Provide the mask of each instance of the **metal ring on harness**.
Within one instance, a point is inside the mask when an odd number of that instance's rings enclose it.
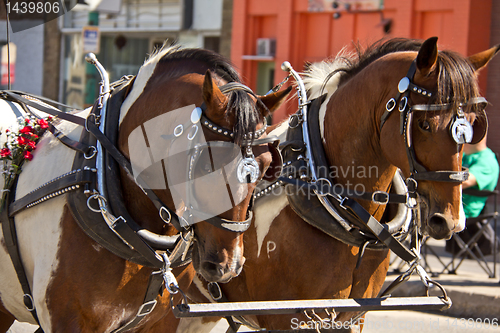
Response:
[[[316,189],[315,192],[316,192],[318,196],[323,197],[327,195],[329,193],[325,193],[321,190],[319,188],[323,189],[322,185],[321,187],[317,185],[316,185]],[[330,181],[328,179],[324,178],[320,178],[316,180],[316,184],[318,184],[319,182],[323,182],[323,181],[327,183],[330,188],[332,187],[332,185]]]
[[[187,139],[191,141],[194,139],[198,131],[198,126],[195,124],[193,124],[188,134]]]
[[[183,131],[183,126],[182,124],[178,124],[180,125],[176,126],[173,133],[175,137],[180,137],[178,136],[182,135]]]
[[[26,309],[31,312],[35,310],[34,300],[33,299],[32,295],[28,294],[24,294],[23,297],[23,302],[25,306]]]
[[[89,154],[88,156],[86,151],[83,155],[86,160],[90,160],[91,159],[97,154],[97,150],[95,146],[89,146],[89,149],[92,149],[92,151],[90,155]]]
[[[295,128],[299,126],[300,125],[302,121],[299,116],[298,114],[291,114],[288,121],[288,126],[291,128]],[[295,119],[296,123],[294,121]]]
[[[167,210],[165,206],[162,206],[159,211],[159,215],[162,220],[167,224],[169,224],[171,221],[171,215],[169,211]],[[168,217],[164,217],[164,214],[168,215],[166,216]]]
[[[100,213],[102,212],[102,208],[106,205],[106,199],[100,195],[98,194],[92,194],[87,200],[87,207],[92,211],[96,213]],[[91,199],[95,199],[99,201],[99,209],[95,209],[95,208],[91,206],[90,201]],[[101,205],[101,204],[100,200],[104,201],[104,205]]]

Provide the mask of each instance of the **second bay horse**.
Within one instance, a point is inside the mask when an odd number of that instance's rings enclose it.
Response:
[[[310,135],[320,135],[329,168],[329,175],[339,187],[353,191],[360,188],[367,192],[388,191],[398,167],[416,190],[419,209],[417,218],[419,233],[439,239],[449,238],[451,234],[463,230],[465,221],[461,200],[461,182],[466,178],[461,165],[462,143],[480,140],[485,132],[485,100],[480,97],[477,81],[477,71],[485,66],[499,50],[499,45],[467,58],[451,51],[438,51],[436,37],[423,41],[407,39],[394,39],[377,43],[363,51],[358,50],[357,56],[343,56],[330,63],[313,64],[305,74],[306,87],[313,98],[325,92],[326,97],[319,110],[319,131]],[[246,261],[241,276],[219,286],[226,299],[233,302],[286,300],[364,298],[377,297],[385,280],[389,264],[389,250],[366,249],[360,262],[360,247],[347,244],[330,236],[306,222],[290,203],[292,192],[271,192],[256,200],[254,225],[244,234]],[[273,330],[298,328],[297,323],[311,321],[304,314],[245,316],[245,325]],[[177,332],[208,332],[214,324],[213,318],[181,319]],[[389,218],[384,202],[356,199],[358,203],[379,222],[386,223]],[[200,302],[214,301],[203,278],[197,275],[188,293],[193,300]],[[283,122],[275,127],[271,133],[279,136],[283,143],[293,123]],[[349,321],[356,313],[338,313],[334,319],[338,322]],[[473,136],[469,126],[460,134],[455,128],[460,124],[472,123]],[[359,226],[350,224],[351,230],[359,230]],[[460,138],[466,131],[469,138]],[[176,321],[170,313],[172,322]]]

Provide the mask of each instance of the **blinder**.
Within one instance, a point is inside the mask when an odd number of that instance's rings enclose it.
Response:
[[[279,143],[279,139],[273,141],[268,143],[268,147],[271,154],[272,161],[270,165],[263,176],[263,180],[270,182],[275,182],[280,176],[282,171],[283,165],[283,161],[281,153],[278,149]]]
[[[477,116],[475,120],[472,125],[473,131],[472,139],[470,143],[472,144],[476,144],[480,142],[485,136],[487,132],[488,128],[488,119],[486,113],[484,109],[482,109]]]

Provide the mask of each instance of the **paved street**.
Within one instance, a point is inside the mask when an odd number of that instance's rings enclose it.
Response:
[[[455,333],[480,332],[500,332],[499,325],[489,325],[484,323],[484,321],[479,322],[468,322],[459,318],[449,317],[444,315],[410,311],[378,311],[368,313],[365,322],[365,327],[362,333],[388,333],[392,332],[403,333],[434,333],[438,332]],[[222,320],[214,329],[211,333],[225,333],[228,325]],[[247,332],[247,329],[243,328],[238,332]]]
[[[472,312],[464,312],[464,316],[456,315],[450,315],[408,311],[383,311],[369,312],[366,316],[364,333],[393,332],[403,333],[407,332],[418,333],[444,332],[449,333],[482,332],[500,332],[500,311],[495,312],[496,316],[482,316],[483,311],[474,302],[484,303],[484,307],[491,307],[484,295],[494,297],[493,304],[500,304],[500,288],[498,266],[496,279],[490,279],[473,260],[466,259],[457,271],[457,275],[442,274],[435,279],[443,284],[450,294],[453,302],[452,310],[457,308],[462,309],[465,303],[471,304]],[[444,252],[444,241],[431,240],[428,244],[440,255],[442,260],[446,263],[451,259],[450,255]],[[32,325],[16,323],[7,333],[33,333],[36,329]],[[404,292],[409,292],[409,295],[393,295],[396,296],[411,296],[411,290],[422,286],[417,277],[415,277],[400,288]],[[221,321],[210,333],[225,333],[227,328],[226,321]],[[432,269],[436,272],[442,268],[436,258],[429,255],[428,259]],[[396,274],[388,274],[387,282],[396,279]],[[493,259],[491,255],[486,257],[491,264]],[[390,267],[389,273],[393,270],[397,262]],[[245,327],[240,332],[249,331]],[[500,224],[497,231],[500,235]]]

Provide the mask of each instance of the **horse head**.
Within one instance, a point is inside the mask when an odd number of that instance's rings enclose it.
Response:
[[[222,128],[232,128],[234,132],[233,143],[237,150],[212,147],[209,153],[201,154],[195,169],[196,177],[213,177],[222,176],[230,180],[226,182],[207,181],[195,183],[194,191],[198,202],[203,202],[202,211],[209,212],[213,210],[213,200],[204,199],[219,195],[219,207],[225,193],[232,197],[232,209],[225,210],[219,216],[224,219],[235,221],[244,221],[252,219],[251,209],[254,190],[258,181],[262,179],[272,180],[280,173],[276,171],[281,168],[281,159],[277,150],[275,138],[268,138],[264,132],[256,137],[254,131],[245,130],[250,124],[255,123],[256,133],[265,129],[263,118],[278,107],[290,90],[274,93],[264,96],[257,96],[240,91],[235,91],[226,96],[215,83],[210,72],[206,72],[203,84],[203,100],[207,107],[206,116]],[[243,255],[243,234],[239,232],[231,232],[217,227],[210,223],[198,223],[194,225],[196,245],[193,250],[193,263],[196,270],[208,281],[225,282],[241,273],[245,259]],[[247,164],[248,169],[241,169],[242,165],[221,162],[232,158],[231,152],[238,152],[241,148],[245,157],[253,156],[258,166],[258,176],[251,174],[252,164]],[[219,132],[220,128],[215,131],[206,131],[206,137],[208,142],[224,139]],[[243,175],[247,180],[237,179]],[[224,167],[217,170],[217,164]]]
[[[461,201],[462,187],[461,183],[467,178],[467,172],[462,170],[462,159],[463,143],[476,143],[484,137],[487,123],[484,109],[487,103],[479,94],[477,79],[477,71],[484,66],[498,51],[498,46],[468,58],[451,51],[438,51],[437,38],[433,37],[422,43],[418,52],[393,53],[380,60],[393,61],[393,73],[398,73],[398,82],[390,79],[390,92],[382,108],[383,115],[380,127],[380,143],[384,154],[388,161],[399,167],[408,178],[411,187],[418,191],[421,208],[420,231],[438,239],[451,237],[452,233],[462,231],[466,223]],[[391,118],[390,113],[396,113]]]
[[[259,97],[240,82],[237,74],[224,58],[210,51],[198,49],[182,49],[175,47],[162,50],[147,61],[140,70],[133,87],[122,108],[119,142],[119,147],[133,164],[135,155],[137,173],[142,175],[143,186],[151,188],[168,209],[167,222],[171,222],[170,215],[179,216],[179,223],[175,226],[179,231],[194,230],[192,258],[195,269],[209,282],[225,282],[239,274],[244,264],[242,233],[250,226],[252,193],[258,181],[274,173],[281,165],[274,138],[267,136],[265,118],[283,102],[290,90]],[[123,178],[127,202],[143,227],[156,233],[176,233],[170,225],[165,224],[165,216],[160,217],[134,181]]]

